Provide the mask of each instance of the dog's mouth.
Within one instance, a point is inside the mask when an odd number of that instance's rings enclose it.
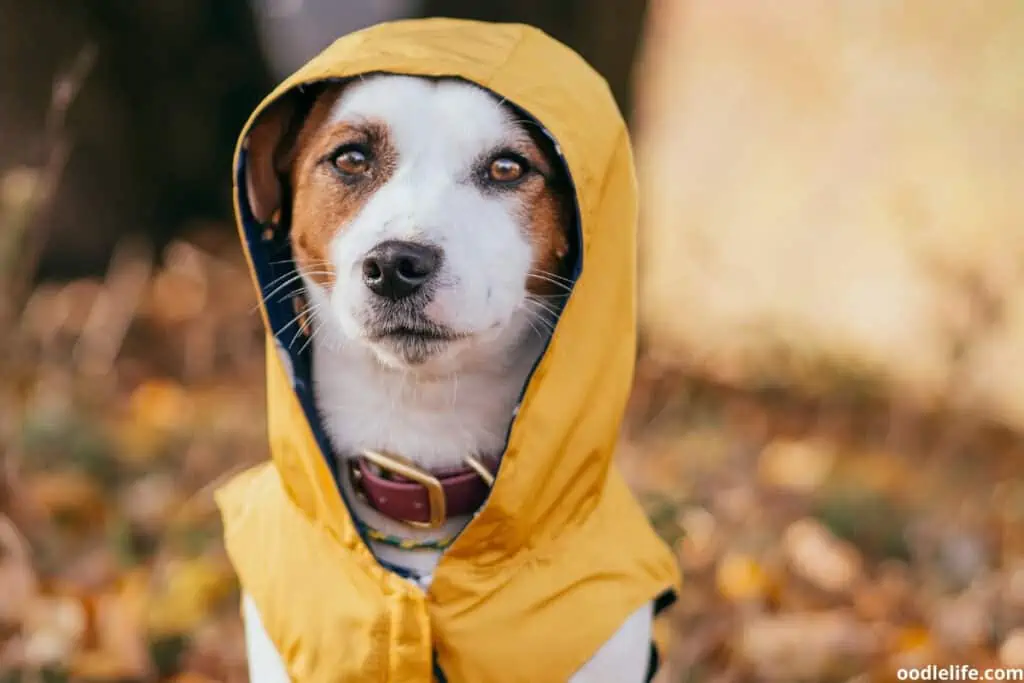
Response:
[[[444,327],[433,325],[413,325],[404,324],[383,327],[372,331],[368,336],[371,341],[376,342],[413,343],[417,342],[430,343],[441,343],[453,341],[464,336]]]
[[[467,336],[447,327],[424,321],[411,321],[407,320],[374,326],[367,331],[366,339],[382,350],[386,349],[389,356],[396,356],[409,365],[421,365],[430,358],[444,351],[454,342]]]

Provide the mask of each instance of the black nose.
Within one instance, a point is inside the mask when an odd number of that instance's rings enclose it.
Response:
[[[393,300],[398,300],[412,295],[426,283],[436,271],[441,259],[441,251],[434,247],[403,241],[387,241],[379,244],[368,252],[362,264],[362,273],[364,282],[369,289],[379,296]]]

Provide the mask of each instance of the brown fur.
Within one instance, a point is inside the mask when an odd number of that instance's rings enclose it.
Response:
[[[347,123],[324,125],[340,93],[336,91],[321,96],[314,106],[298,139],[298,151],[291,172],[293,194],[291,234],[296,263],[313,279],[323,286],[332,286],[334,279],[327,251],[336,233],[351,221],[379,188],[391,178],[397,163],[396,153],[385,125],[371,121],[354,126]],[[372,151],[366,175],[351,183],[343,182],[331,167],[329,156],[343,144],[363,143]]]
[[[569,250],[569,240],[568,231],[571,227],[573,202],[571,187],[564,175],[561,163],[557,163],[556,154],[552,146],[538,135],[531,135],[521,153],[537,171],[520,186],[524,206],[528,209],[530,239],[533,246],[532,276],[527,278],[526,288],[531,294],[545,296],[567,294],[567,287],[559,282],[568,274],[566,260]]]

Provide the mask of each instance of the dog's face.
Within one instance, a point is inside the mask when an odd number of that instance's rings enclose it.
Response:
[[[260,121],[250,135],[249,197],[257,218],[266,219],[282,202],[291,201],[291,237],[296,264],[301,270],[319,333],[343,342],[365,345],[385,365],[414,372],[453,372],[470,363],[499,363],[531,335],[547,335],[568,290],[565,268],[573,203],[564,169],[535,127],[481,88],[455,80],[434,81],[404,76],[376,76],[323,90],[305,115],[296,114],[285,101]]]

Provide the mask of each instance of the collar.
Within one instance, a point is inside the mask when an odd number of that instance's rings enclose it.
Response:
[[[355,492],[366,504],[388,517],[417,528],[434,529],[441,527],[450,517],[474,514],[488,497],[499,462],[492,459],[482,460],[470,455],[464,457],[465,467],[436,474],[421,468],[407,459],[388,453],[366,450],[348,460],[348,473]]]

